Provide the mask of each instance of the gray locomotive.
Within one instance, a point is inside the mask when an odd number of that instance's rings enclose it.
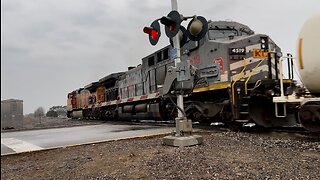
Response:
[[[237,22],[229,21],[208,21],[208,30],[204,38],[198,41],[187,41],[181,49],[181,65],[176,68],[172,53],[172,46],[169,45],[143,58],[142,63],[135,67],[129,67],[128,71],[111,74],[95,82],[68,94],[68,116],[74,118],[97,119],[121,119],[125,120],[140,119],[169,120],[177,117],[177,109],[174,103],[177,92],[184,91],[184,107],[186,116],[194,121],[198,121],[203,123],[222,122],[234,126],[238,126],[246,123],[253,122],[264,127],[296,125],[296,119],[295,106],[276,109],[272,100],[274,97],[280,96],[281,88],[289,95],[294,92],[290,90],[296,85],[292,79],[283,79],[283,86],[279,86],[280,67],[279,60],[282,55],[281,50],[269,36],[264,34],[256,34],[247,26]],[[179,81],[179,73],[189,78],[183,82]]]

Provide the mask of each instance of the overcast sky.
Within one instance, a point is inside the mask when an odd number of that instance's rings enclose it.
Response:
[[[84,86],[113,72],[124,71],[127,67],[141,63],[141,58],[168,44],[168,40],[163,30],[159,43],[154,47],[150,45],[146,34],[142,32],[143,26],[149,26],[153,20],[169,13],[171,9],[171,0],[1,0],[1,100],[8,99],[22,99],[24,103],[24,114],[34,112],[36,108],[41,106],[47,109],[55,105],[66,105],[66,100],[67,93]],[[289,52],[295,53],[298,35],[305,20],[309,17],[320,12],[320,0],[203,0],[199,1],[193,0],[178,0],[178,8],[180,13],[184,15],[201,15],[212,20],[233,20],[247,25],[257,33],[267,34],[281,47],[284,53]]]

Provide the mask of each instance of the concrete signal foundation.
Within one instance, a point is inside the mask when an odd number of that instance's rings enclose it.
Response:
[[[178,147],[183,147],[190,146],[199,145],[203,143],[203,137],[199,135],[192,135],[192,121],[185,118],[177,118],[176,121],[176,130],[175,135],[167,136],[163,138],[163,145],[173,146]]]

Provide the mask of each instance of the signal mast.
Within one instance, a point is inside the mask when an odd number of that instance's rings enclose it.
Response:
[[[203,137],[198,135],[192,135],[192,120],[187,119],[184,109],[183,95],[184,95],[186,87],[190,87],[190,84],[193,84],[193,80],[190,73],[192,68],[190,62],[181,62],[180,56],[180,49],[187,41],[188,38],[192,41],[198,41],[202,39],[206,33],[208,29],[208,25],[207,21],[204,17],[195,15],[189,17],[185,17],[178,12],[177,0],[171,0],[172,10],[168,15],[155,20],[151,23],[150,27],[144,27],[142,31],[148,35],[151,45],[155,46],[157,43],[161,35],[159,22],[165,26],[165,32],[170,41],[173,45],[173,49],[171,53],[171,58],[174,59],[175,67],[171,67],[171,69],[168,69],[168,74],[173,74],[173,76],[176,76],[177,81],[183,88],[176,90],[177,102],[178,116],[175,120],[176,124],[176,131],[174,136],[168,136],[164,137],[163,142],[164,145],[179,146],[190,146],[200,144],[203,142]],[[187,19],[191,19],[188,25],[187,30],[181,25],[182,21],[189,20]],[[175,73],[171,71],[175,71],[176,75]]]

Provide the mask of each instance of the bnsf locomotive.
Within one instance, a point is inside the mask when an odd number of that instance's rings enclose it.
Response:
[[[127,71],[114,73],[88,85],[69,93],[67,97],[68,117],[72,118],[125,120],[140,119],[168,120],[176,117],[178,112],[175,103],[177,91],[188,89],[184,96],[184,105],[185,115],[194,121],[209,123],[216,121],[223,122],[232,126],[237,126],[246,123],[253,122],[264,127],[297,125],[297,106],[288,104],[282,108],[276,108],[273,98],[280,96],[282,91],[287,96],[295,93],[296,84],[292,79],[285,79],[280,81],[281,70],[280,59],[282,55],[281,50],[269,36],[264,34],[256,34],[247,26],[237,22],[229,21],[208,21],[208,30],[204,38],[198,41],[188,41],[181,49],[181,62],[190,69],[188,73],[192,80],[185,83],[179,83],[176,73],[185,73],[183,68],[175,68],[175,63],[172,57],[172,46],[167,46],[143,58],[142,63],[135,67],[129,67]]]

